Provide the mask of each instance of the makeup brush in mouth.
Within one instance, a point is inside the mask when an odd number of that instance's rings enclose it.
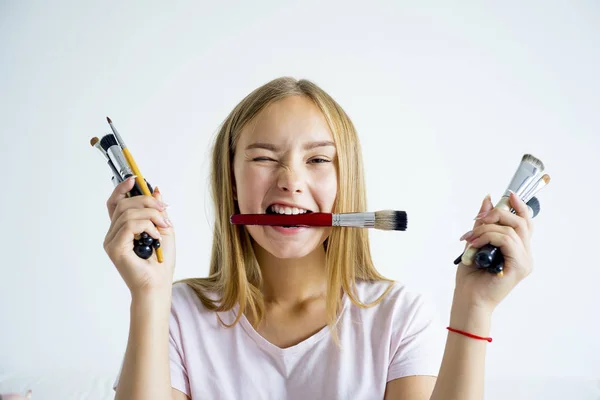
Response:
[[[253,225],[272,226],[295,227],[344,227],[367,228],[374,228],[380,230],[390,230],[405,231],[407,228],[407,215],[405,211],[385,210],[373,212],[342,213],[338,214],[313,212],[308,211],[301,214],[235,214],[231,216],[230,222],[235,225]]]

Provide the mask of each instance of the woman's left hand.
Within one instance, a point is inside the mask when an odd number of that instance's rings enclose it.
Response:
[[[516,214],[500,209],[494,208],[489,196],[485,198],[478,215],[472,231],[466,233],[461,239],[467,241],[469,245],[475,248],[481,248],[488,243],[499,248],[504,258],[504,272],[502,276],[490,273],[484,269],[479,269],[475,265],[466,266],[461,262],[458,267],[456,278],[455,301],[459,300],[463,305],[484,308],[491,313],[504,297],[523,279],[532,272],[533,266],[530,248],[530,241],[532,229],[532,221],[529,215],[528,206],[515,194],[511,192],[509,201]]]

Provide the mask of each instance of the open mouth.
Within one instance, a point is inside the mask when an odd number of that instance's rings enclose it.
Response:
[[[277,204],[273,204],[268,206],[266,210],[266,214],[283,215],[297,215],[311,213],[313,211],[296,207],[291,207]],[[288,228],[296,228],[301,226],[295,225],[285,225],[281,227]]]

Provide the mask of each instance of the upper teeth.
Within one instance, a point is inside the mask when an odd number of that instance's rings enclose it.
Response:
[[[270,207],[271,211],[276,213],[289,215],[306,213],[308,211],[307,210],[294,207],[290,207],[278,205],[273,205],[271,206]]]

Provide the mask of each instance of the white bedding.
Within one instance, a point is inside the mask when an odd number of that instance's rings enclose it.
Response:
[[[105,400],[114,399],[114,393],[111,387],[115,377],[116,372],[59,371],[45,371],[36,373],[30,372],[0,372],[0,393],[14,392],[25,393],[30,387],[33,391],[32,400]],[[600,400],[600,380],[591,380],[575,378],[559,378],[524,377],[520,378],[489,378],[486,383],[486,391],[485,400]]]

